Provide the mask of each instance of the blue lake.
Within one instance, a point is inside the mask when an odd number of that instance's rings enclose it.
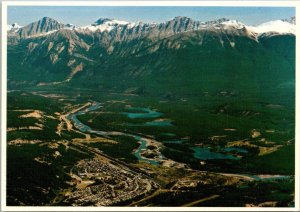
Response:
[[[242,148],[234,147],[228,147],[221,149],[226,152],[233,152],[236,151],[234,152],[244,153],[248,153],[248,150]]]
[[[172,121],[167,120],[165,121],[154,121],[142,123],[130,124],[132,123],[125,124],[128,126],[153,126],[162,127],[169,126],[173,126],[171,122]]]
[[[121,113],[128,116],[127,117],[132,119],[145,118],[157,118],[163,115],[164,114],[150,109],[149,108],[145,108],[131,107],[133,108],[128,108],[128,110],[142,111],[140,112],[125,112]]]
[[[204,160],[219,159],[224,159],[239,160],[239,158],[234,156],[234,155],[218,153],[219,152],[212,152],[211,153],[210,148],[206,147],[193,147],[191,148],[194,152],[194,157],[198,159]]]

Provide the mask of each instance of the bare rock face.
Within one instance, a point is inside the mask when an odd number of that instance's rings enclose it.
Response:
[[[193,69],[202,70],[204,64],[200,64],[202,60],[224,55],[229,59],[234,57],[232,64],[242,63],[240,55],[249,62],[248,58],[268,50],[273,47],[272,43],[279,39],[281,44],[289,41],[289,45],[284,44],[283,47],[271,49],[277,54],[293,58],[292,52],[289,46],[293,46],[295,36],[291,34],[264,36],[258,34],[242,23],[235,20],[221,19],[205,22],[197,21],[187,17],[180,16],[162,23],[132,23],[105,18],[101,18],[92,24],[84,27],[76,27],[71,24],[63,24],[51,18],[45,17],[24,27],[11,26],[8,32],[8,41],[10,58],[16,58],[23,57],[22,62],[18,67],[24,69],[23,75],[29,76],[33,67],[39,74],[35,82],[44,82],[50,79],[56,82],[70,82],[77,76],[86,77],[97,76],[103,80],[109,73],[121,71],[116,75],[123,79],[128,78],[132,79],[137,77],[156,76],[155,72],[177,72],[183,74],[182,70],[186,70],[186,65],[179,68],[177,64],[188,64]],[[223,69],[215,70],[211,62],[212,70],[208,72],[216,72]],[[14,66],[16,60],[12,60],[8,64]],[[224,61],[226,68],[228,62]],[[52,77],[46,76],[53,73]],[[245,54],[240,53],[245,50]],[[81,66],[85,68],[75,68]],[[140,87],[135,85],[131,87]]]
[[[60,23],[57,21],[53,19],[48,17],[45,17],[36,22],[34,22],[20,29],[18,33],[21,38],[25,38],[33,36],[36,36],[40,34],[46,33],[51,31],[58,30],[64,27],[64,24]]]
[[[35,37],[42,35],[46,35],[49,32],[51,32],[64,28],[65,25],[53,19],[48,17],[45,17],[35,22],[29,24],[23,27],[14,24],[8,27],[9,28],[8,33],[8,44],[17,44],[20,40],[28,38]]]

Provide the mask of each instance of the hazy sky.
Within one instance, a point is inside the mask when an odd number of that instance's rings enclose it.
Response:
[[[94,22],[99,18],[112,18],[121,20],[132,21],[153,22],[160,23],[171,19],[176,16],[185,16],[190,17],[196,20],[203,21],[212,20],[222,18],[236,19],[248,25],[253,25],[273,20],[288,18],[295,16],[295,9],[290,7],[190,7],[163,7],[159,6],[155,7],[148,7],[144,6],[140,7],[129,7],[95,6],[91,7],[75,6],[8,6],[8,23],[11,24],[16,22],[21,25],[25,25],[38,20],[45,16],[53,18],[63,23],[71,23],[77,26],[82,26],[90,24]]]

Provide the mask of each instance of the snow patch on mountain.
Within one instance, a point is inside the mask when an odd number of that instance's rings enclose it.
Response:
[[[49,35],[58,31],[59,30],[54,30],[50,31],[42,33],[32,35],[27,37],[28,38],[34,38],[38,37],[45,36]]]
[[[20,26],[19,24],[15,23],[12,24],[7,26],[7,31],[13,31],[15,32],[24,26]]]
[[[72,30],[76,28],[74,24],[66,24],[65,26],[64,24],[64,29],[67,29]]]
[[[44,36],[48,35],[62,29],[81,31],[81,33],[92,33],[96,32],[101,33],[106,32],[110,32],[115,29],[122,28],[125,30],[132,29],[134,33],[147,33],[153,32],[154,34],[158,31],[162,31],[162,33],[179,33],[197,30],[203,30],[208,29],[236,31],[243,30],[245,29],[247,34],[254,38],[255,38],[263,34],[288,34],[290,33],[295,34],[296,30],[295,17],[288,19],[272,21],[255,26],[248,26],[236,20],[232,20],[225,18],[204,22],[192,20],[191,18],[178,16],[163,23],[153,23],[131,22],[107,18],[101,18],[89,25],[81,27],[77,27],[72,24],[62,24],[51,18],[45,17],[38,21],[23,27],[17,24],[8,25],[8,34],[15,36],[18,34],[24,38]]]
[[[82,27],[79,27],[79,29],[86,29],[92,31],[92,32],[97,31],[103,32],[105,31],[109,32],[115,28],[127,25],[129,28],[133,28],[136,24],[135,23],[131,23],[126,21],[122,21],[113,19],[109,19],[105,18],[104,19],[100,19],[98,20],[94,23],[93,24]]]
[[[260,34],[271,32],[273,32],[283,34],[291,33],[294,34],[296,33],[296,25],[293,24],[285,21],[279,20],[275,20],[277,21],[272,21],[261,24],[257,26],[250,26],[247,28],[254,32]]]
[[[225,21],[220,24],[224,27],[222,28],[226,28],[224,29],[232,28],[241,29],[246,26],[242,23],[236,20],[227,20],[229,21]]]

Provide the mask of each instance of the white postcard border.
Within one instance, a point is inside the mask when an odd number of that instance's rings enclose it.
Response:
[[[295,141],[296,145],[295,150],[296,151],[295,158],[295,207],[291,208],[267,208],[221,207],[65,207],[55,206],[51,207],[11,206],[6,206],[6,131],[7,87],[7,32],[6,28],[7,24],[7,7],[10,6],[222,6],[226,7],[239,6],[244,7],[249,6],[266,7],[296,7],[296,24],[299,25],[300,9],[300,2],[298,1],[246,1],[157,1],[159,0],[153,1],[103,1],[14,1],[2,1],[2,44],[1,49],[2,53],[1,62],[1,75],[2,79],[1,84],[1,160],[1,211],[200,211],[198,210],[205,211],[300,211],[299,203],[300,199],[299,195],[300,191],[300,178],[299,174],[300,169],[299,165],[300,153],[300,126],[299,122],[300,118],[300,114],[299,110],[300,106],[300,95],[299,97],[300,87],[299,81],[300,75],[299,65],[300,59],[299,57],[300,53],[300,26],[296,31],[296,95],[295,104],[296,114],[295,118],[296,122],[295,137]]]

